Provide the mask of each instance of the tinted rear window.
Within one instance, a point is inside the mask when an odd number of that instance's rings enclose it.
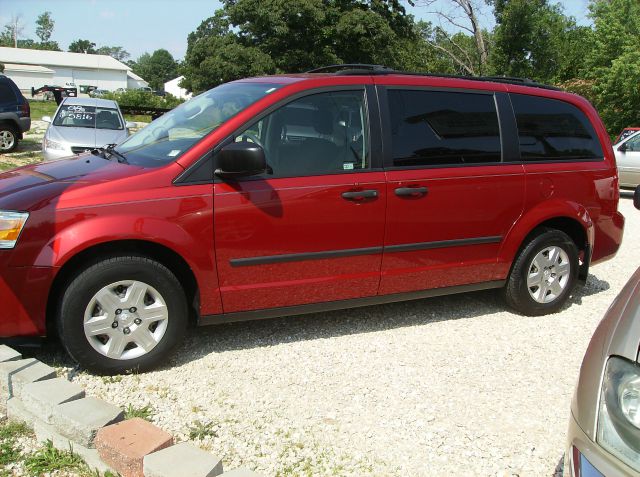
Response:
[[[592,159],[603,158],[603,153],[594,128],[582,111],[570,104],[562,101],[525,95],[512,94],[511,99],[515,112],[519,133],[520,150],[522,159],[526,161],[571,160]]]
[[[13,90],[10,86],[5,83],[0,83],[0,103],[11,103],[16,102],[17,98]]]
[[[394,166],[458,165],[497,162],[501,161],[501,149],[498,119],[493,95],[450,92],[407,90],[388,90],[391,120],[393,160]]]

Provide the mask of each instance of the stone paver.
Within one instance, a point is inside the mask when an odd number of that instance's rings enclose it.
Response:
[[[56,406],[68,402],[85,397],[85,393],[81,386],[75,383],[72,383],[62,378],[49,379],[49,380],[30,383],[24,386],[21,393],[21,397],[24,407],[36,417],[49,424],[53,424],[53,416]]]
[[[6,401],[6,412],[7,418],[11,421],[16,421],[25,423],[29,425],[33,425],[35,419],[34,416],[25,409],[22,402],[17,398],[13,397]]]
[[[5,345],[0,345],[0,362],[12,361],[21,359],[22,357],[21,353]]]
[[[91,469],[96,469],[103,474],[108,471],[114,473],[114,470],[104,463],[100,458],[96,449],[91,449],[74,442],[57,432],[54,426],[45,423],[35,418],[33,429],[39,442],[51,441],[56,448],[62,450],[67,450],[71,447],[73,451],[80,456]]]
[[[223,470],[221,459],[189,443],[183,442],[150,454],[144,457],[144,477],[213,477],[222,474]]]
[[[112,467],[124,477],[144,477],[143,470],[143,461],[145,456],[151,453],[173,445],[173,437],[158,427],[140,418],[133,418],[120,423],[108,426],[99,430],[95,439],[95,446],[100,456],[105,463]]]
[[[92,397],[87,397],[58,405],[54,410],[52,421],[57,431],[64,436],[79,444],[90,448],[94,447],[93,442],[98,430],[105,426],[121,421],[124,415],[121,409],[116,406],[99,399]]]
[[[37,361],[33,364],[13,373],[10,377],[12,397],[15,396],[20,398],[23,387],[27,384],[51,379],[56,377],[56,373],[53,368],[39,361]]]
[[[22,359],[3,362],[0,363],[0,410],[6,409],[6,401],[13,395],[11,385],[11,378],[16,372],[33,365],[38,361],[32,358],[27,359]]]

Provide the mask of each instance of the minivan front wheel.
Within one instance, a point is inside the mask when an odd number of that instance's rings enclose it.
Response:
[[[114,374],[135,371],[146,371],[158,365],[170,352],[184,335],[188,320],[188,313],[184,291],[174,274],[162,264],[142,256],[127,256],[106,259],[87,267],[70,282],[65,291],[59,308],[58,325],[60,337],[70,356],[87,369],[102,374]]]
[[[552,313],[558,311],[568,299],[575,284],[578,270],[578,250],[572,239],[562,231],[556,230],[544,230],[525,245],[516,259],[504,290],[505,298],[508,304],[520,313],[531,316],[537,316]]]

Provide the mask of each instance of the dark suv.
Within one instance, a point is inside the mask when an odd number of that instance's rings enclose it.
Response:
[[[91,370],[108,373],[148,369],[159,363],[180,340],[191,318],[200,325],[314,312],[492,288],[501,289],[507,303],[520,313],[533,316],[556,312],[565,304],[575,285],[585,280],[590,267],[614,256],[622,239],[624,219],[617,209],[619,197],[618,175],[610,140],[596,111],[584,98],[540,85],[495,78],[434,77],[360,68],[356,70],[254,78],[221,85],[172,110],[120,144],[54,162],[27,166],[0,175],[0,336],[38,336],[56,331],[71,356]],[[73,117],[82,119],[87,113],[79,106]]]
[[[23,133],[29,130],[31,125],[30,108],[28,101],[22,94],[14,82],[9,78],[0,74],[0,153],[4,153],[9,152],[15,149],[18,143],[23,137]]]

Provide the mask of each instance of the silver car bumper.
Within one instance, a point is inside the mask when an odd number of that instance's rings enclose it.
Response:
[[[564,477],[611,477],[615,476],[634,477],[640,477],[640,474],[621,462],[588,437],[577,423],[572,413],[570,418],[567,442],[567,448],[565,453],[564,466]]]

